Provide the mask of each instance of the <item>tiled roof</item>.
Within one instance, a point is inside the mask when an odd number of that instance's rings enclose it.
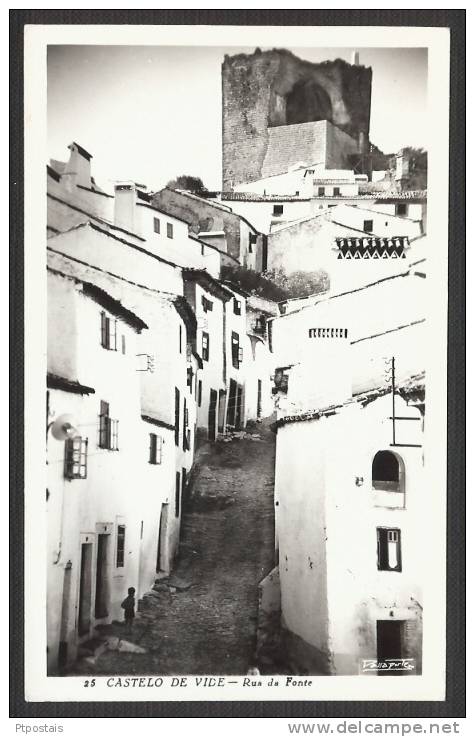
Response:
[[[52,373],[47,373],[47,388],[56,389],[78,394],[94,394],[95,390],[92,388],[81,384],[76,380],[71,380]]]
[[[121,302],[113,297],[107,292],[96,285],[79,278],[79,277],[66,274],[47,265],[47,270],[52,273],[70,280],[82,286],[82,290],[84,294],[92,299],[113,314],[119,317],[138,332],[148,328],[147,324],[142,320],[133,312],[125,307]]]
[[[263,201],[276,202],[299,201],[310,201],[310,197],[301,197],[298,195],[267,195],[249,192],[226,192],[222,193],[222,200],[231,201],[249,201],[254,202]]]
[[[170,424],[160,419],[156,416],[150,413],[142,413],[141,416],[144,421],[153,425],[173,431],[175,430],[175,425]]]
[[[285,416],[280,418],[271,426],[274,431],[287,424],[306,421],[315,420],[336,414],[339,409],[350,404],[355,401],[359,402],[365,405],[374,400],[391,392],[391,387],[378,385],[360,394],[355,395],[347,401],[316,410],[304,412],[298,414]],[[396,386],[396,392],[404,396],[410,392],[424,391],[425,385],[425,374],[421,373],[412,377]]]
[[[228,301],[233,297],[233,293],[230,290],[215,279],[204,269],[183,268],[183,277],[184,281],[189,281],[199,283],[201,287],[223,301]]]

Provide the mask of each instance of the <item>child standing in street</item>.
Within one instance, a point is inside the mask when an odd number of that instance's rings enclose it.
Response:
[[[132,628],[133,622],[135,615],[135,588],[131,586],[128,590],[128,595],[122,602],[121,606],[124,610],[124,617],[126,628],[127,633],[132,633]]]

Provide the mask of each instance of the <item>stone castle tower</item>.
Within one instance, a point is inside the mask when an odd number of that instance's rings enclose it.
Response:
[[[226,55],[222,67],[223,190],[232,190],[234,186],[252,181],[276,173],[266,160],[269,156],[269,146],[282,150],[301,141],[302,159],[311,158],[307,163],[317,163],[314,159],[322,154],[325,164],[336,168],[344,163],[334,156],[329,159],[325,152],[332,146],[349,154],[365,153],[368,143],[371,99],[372,69],[361,66],[352,65],[340,59],[319,63],[313,63],[300,59],[287,50],[278,49],[262,52],[258,49],[252,54]],[[309,125],[317,121],[328,121],[326,125]],[[329,130],[332,136],[332,144],[328,143]]]

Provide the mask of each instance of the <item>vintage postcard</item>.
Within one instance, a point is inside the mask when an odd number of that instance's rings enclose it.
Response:
[[[448,202],[449,31],[445,28],[29,25],[25,29],[25,304],[26,348],[25,685],[27,701],[178,701],[273,700],[438,701],[445,695],[446,386]]]

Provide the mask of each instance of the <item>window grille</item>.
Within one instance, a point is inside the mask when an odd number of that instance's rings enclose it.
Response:
[[[83,479],[87,478],[87,458],[88,438],[75,437],[66,440],[65,445],[65,459],[64,474],[67,479]]]

